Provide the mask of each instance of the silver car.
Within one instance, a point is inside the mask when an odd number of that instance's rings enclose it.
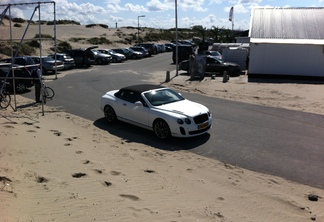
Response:
[[[122,62],[126,60],[126,56],[122,54],[116,52],[110,49],[98,49],[99,52],[113,56],[112,57],[112,62],[114,63],[118,63]]]

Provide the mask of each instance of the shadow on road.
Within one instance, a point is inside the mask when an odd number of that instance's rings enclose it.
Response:
[[[121,138],[129,142],[133,142],[140,143],[154,147],[158,149],[170,151],[187,150],[193,149],[206,143],[210,139],[210,134],[207,133],[203,135],[195,137],[187,138],[171,138],[164,140],[159,139],[154,135],[153,131],[151,131],[138,127],[119,121],[113,124],[108,124],[104,118],[100,118],[93,123],[96,127],[106,131],[111,134]]]

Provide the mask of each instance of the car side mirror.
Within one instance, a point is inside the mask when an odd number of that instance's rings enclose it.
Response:
[[[141,101],[137,101],[133,104],[135,104],[135,106],[143,106],[142,102]]]

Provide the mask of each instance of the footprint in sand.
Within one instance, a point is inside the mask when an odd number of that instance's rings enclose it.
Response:
[[[134,195],[122,194],[121,194],[118,196],[128,199],[135,201],[138,201],[139,199],[140,198]]]
[[[71,177],[78,178],[84,177],[88,174],[84,173],[75,173],[71,175],[73,176]]]

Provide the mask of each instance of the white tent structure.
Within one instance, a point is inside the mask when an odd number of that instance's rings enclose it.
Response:
[[[314,8],[303,8],[253,8],[251,18],[249,35],[250,39],[249,79],[256,78],[290,78],[288,77],[307,79],[311,80],[324,79],[324,7]]]

